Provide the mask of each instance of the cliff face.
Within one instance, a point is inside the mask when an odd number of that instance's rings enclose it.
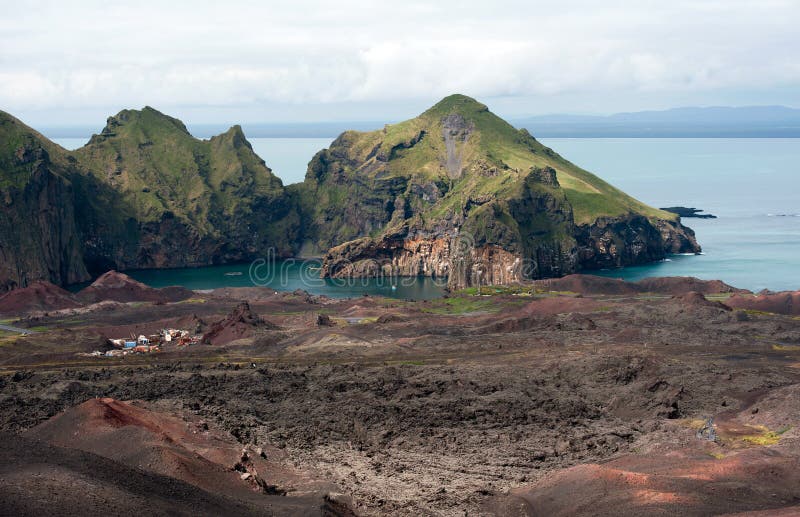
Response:
[[[107,126],[84,147],[71,153],[53,143],[9,115],[0,113],[0,290],[22,287],[39,278],[61,285],[83,281],[112,269],[152,268],[206,265],[256,258],[271,249],[280,257],[294,254],[299,223],[296,201],[254,152],[238,126],[207,141],[193,138],[181,122],[147,107],[140,111],[126,110],[108,119]]]
[[[640,203],[536,142],[525,130],[518,131],[488,111],[484,105],[459,94],[446,98],[417,118],[370,133],[346,132],[311,161],[301,196],[315,201],[303,207],[308,221],[303,235],[308,249],[327,249],[321,273],[328,276],[416,275],[448,276],[451,287],[512,282],[526,279],[558,276],[583,270],[644,263],[664,258],[669,253],[700,251],[692,231],[682,226],[677,216]]]
[[[68,164],[61,161],[56,150],[43,137],[12,117],[0,112],[0,291],[26,286],[34,280],[41,279],[58,284],[83,281],[89,278],[83,259],[81,242],[72,201],[73,191],[68,178]]]

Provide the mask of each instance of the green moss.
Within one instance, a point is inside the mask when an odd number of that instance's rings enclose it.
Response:
[[[428,307],[422,311],[434,314],[449,315],[465,314],[476,312],[497,312],[500,308],[491,299],[487,299],[479,296],[455,296],[435,301]]]

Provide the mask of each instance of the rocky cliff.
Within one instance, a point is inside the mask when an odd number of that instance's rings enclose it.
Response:
[[[516,130],[473,99],[458,94],[446,98],[416,118],[372,132],[346,132],[312,159],[304,184],[299,187],[300,198],[314,201],[303,206],[307,224],[303,235],[305,249],[326,250],[322,272],[326,276],[420,275],[448,277],[450,286],[505,283],[526,279],[558,276],[583,270],[637,264],[663,259],[667,253],[700,252],[692,231],[681,225],[678,216],[645,205],[571,163],[537,141],[526,130]]]
[[[10,115],[0,112],[0,291],[27,286],[29,282],[40,279],[59,284],[83,281],[89,277],[83,261],[82,244],[72,201],[73,189],[70,180],[70,164],[59,154],[57,146]]]

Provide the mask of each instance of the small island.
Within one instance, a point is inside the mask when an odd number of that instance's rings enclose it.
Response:
[[[718,217],[712,214],[700,213],[705,211],[704,210],[695,208],[685,207],[675,206],[677,207],[671,207],[661,208],[661,210],[676,214],[683,218],[690,218],[713,219]]]

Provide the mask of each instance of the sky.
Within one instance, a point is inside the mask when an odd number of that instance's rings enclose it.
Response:
[[[124,109],[149,105],[192,124],[226,123],[402,120],[414,116],[444,96],[455,92],[474,96],[505,118],[557,113],[596,114],[687,106],[800,105],[800,0],[540,1],[374,1],[370,2],[309,0],[277,1],[42,1],[0,0],[0,108],[34,125],[103,125],[106,117]]]

